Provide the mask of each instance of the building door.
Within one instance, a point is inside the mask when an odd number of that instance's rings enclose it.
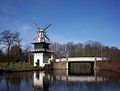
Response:
[[[37,61],[36,66],[39,67],[39,64],[40,60],[38,58]]]

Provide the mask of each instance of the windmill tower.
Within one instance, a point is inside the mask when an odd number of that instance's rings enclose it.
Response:
[[[37,35],[34,37],[32,45],[33,43],[34,45],[34,50],[32,51],[34,54],[34,66],[39,67],[44,67],[45,65],[46,63],[47,65],[50,55],[51,57],[51,52],[49,47],[50,45],[50,41],[46,34],[46,30],[51,26],[51,24],[47,25],[44,29],[40,28],[41,27],[37,25],[39,24],[34,23],[34,24],[36,27],[38,31]]]

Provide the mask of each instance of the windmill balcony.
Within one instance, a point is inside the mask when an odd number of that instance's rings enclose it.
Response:
[[[51,50],[47,49],[34,49],[30,51],[34,53],[35,51],[35,53],[38,52],[53,52]]]

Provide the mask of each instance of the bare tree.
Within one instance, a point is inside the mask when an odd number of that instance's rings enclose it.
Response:
[[[21,39],[19,37],[19,32],[17,32],[13,33],[8,30],[6,30],[0,33],[0,44],[2,44],[6,46],[7,50],[7,55],[9,59],[9,51],[11,46],[16,43],[20,44]]]
[[[113,60],[120,60],[120,49],[116,48],[117,47],[112,47],[110,48],[109,46],[105,46],[99,42],[95,41],[88,41],[84,43],[85,44],[79,43],[69,42],[65,44],[55,43],[54,42],[51,49],[54,51],[55,55],[56,53],[55,57],[58,58],[62,58],[66,56],[64,55],[68,55],[70,57],[107,57]]]

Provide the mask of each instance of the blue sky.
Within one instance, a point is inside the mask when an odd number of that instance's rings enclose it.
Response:
[[[37,22],[41,27],[43,27],[47,24],[51,23],[52,25],[47,31],[48,34],[52,41],[58,42],[61,43],[66,43],[70,41],[75,42],[75,43],[79,42],[83,43],[89,40],[98,41],[105,45],[111,46],[115,46],[119,48],[120,48],[120,37],[119,39],[120,33],[120,0],[0,0],[0,32],[5,30],[16,31],[20,32],[21,34],[22,40],[22,44],[24,45],[32,42],[33,37],[36,35],[37,31],[34,25],[33,26],[33,21]]]

